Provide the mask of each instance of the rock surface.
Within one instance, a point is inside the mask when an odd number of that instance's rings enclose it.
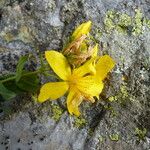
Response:
[[[1,112],[0,131],[0,150],[78,150],[150,150],[150,86],[150,72],[149,68],[150,64],[150,0],[58,0],[0,0],[0,75],[5,74],[10,72],[14,72],[19,56],[28,53],[34,53],[36,56],[39,52],[43,52],[47,49],[61,50],[63,45],[75,26],[90,19],[93,23],[92,34],[97,42],[99,43],[102,54],[108,54],[114,58],[117,64],[112,73],[106,81],[105,88],[101,96],[101,101],[91,104],[86,102],[81,106],[82,116],[78,118],[68,115],[66,108],[63,104],[65,97],[60,98],[57,102],[46,102],[43,104],[33,104],[33,100],[28,96],[17,97],[12,103],[2,104],[3,108],[6,104],[7,109],[14,109],[5,118],[6,112]],[[36,68],[35,63],[34,66],[30,65],[30,68]]]

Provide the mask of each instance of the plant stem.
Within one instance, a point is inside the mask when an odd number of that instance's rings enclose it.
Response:
[[[54,77],[55,78],[60,79],[60,78],[52,74],[49,74],[44,72],[43,74],[46,76]]]
[[[11,76],[13,77],[10,77],[6,79],[0,81],[0,83],[3,83],[8,81],[13,80],[17,77],[15,76]]]
[[[30,75],[38,74],[39,73],[44,73],[42,72],[47,71],[49,70],[44,70],[40,68],[41,69],[39,69],[35,71],[22,74],[22,77]],[[3,83],[8,81],[15,80],[16,76],[11,76],[13,77],[10,77],[6,79],[0,81],[0,83]],[[57,78],[55,75],[50,75],[49,73],[49,77],[50,76]]]

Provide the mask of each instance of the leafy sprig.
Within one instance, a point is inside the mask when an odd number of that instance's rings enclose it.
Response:
[[[6,77],[0,80],[0,95],[3,99],[8,100],[13,98],[19,94],[24,92],[33,93],[32,95],[38,93],[37,101],[42,103],[48,100],[54,100],[59,98],[68,92],[66,104],[67,104],[68,112],[72,115],[80,116],[79,106],[84,99],[91,101],[92,103],[95,102],[95,97],[99,100],[99,95],[102,91],[104,85],[103,81],[115,65],[115,61],[108,55],[98,56],[98,43],[90,36],[90,32],[92,21],[87,22],[83,23],[77,27],[71,36],[69,42],[64,49],[60,52],[53,50],[49,50],[45,51],[45,58],[47,61],[47,65],[43,59],[44,58],[41,53],[40,57],[40,61],[39,68],[34,71],[27,71],[24,69],[27,62],[30,58],[29,55],[23,56],[19,59],[15,74]],[[39,92],[37,92],[39,88],[40,82],[39,78],[42,73],[45,77],[52,76],[60,79],[56,82],[49,82],[42,85]],[[50,68],[50,67],[57,76],[49,73]]]
[[[10,74],[5,76],[1,76],[0,79],[0,101],[2,101],[9,100],[14,98],[18,95],[24,93],[36,93],[38,90],[40,86],[40,80],[38,74],[42,74],[46,76],[48,74],[47,71],[51,70],[47,64],[44,64],[44,61],[41,53],[40,58],[40,64],[41,62],[40,68],[34,71],[26,71],[25,68],[25,64],[29,61],[31,57],[29,55],[21,56],[19,60],[16,68],[16,72],[14,74]],[[56,76],[49,74],[50,75],[54,77]]]

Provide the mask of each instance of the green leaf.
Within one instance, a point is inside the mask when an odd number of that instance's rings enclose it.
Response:
[[[0,77],[0,81],[3,80],[5,80],[6,79],[14,76],[14,74],[4,74],[6,75],[1,75]]]
[[[7,88],[7,89],[12,91],[18,95],[24,93],[25,91],[19,88],[16,84],[15,80],[12,80],[8,81],[2,84]]]
[[[25,64],[28,59],[29,56],[27,55],[25,56],[23,56],[19,59],[16,71],[16,81],[17,83],[20,79],[22,75],[23,69]]]
[[[14,98],[16,95],[13,91],[9,90],[1,83],[0,84],[0,95],[6,100],[8,100]]]
[[[39,87],[39,79],[37,75],[35,74],[31,74],[33,75],[22,76],[18,82],[16,84],[19,88],[27,92],[32,92],[33,93],[37,91]]]

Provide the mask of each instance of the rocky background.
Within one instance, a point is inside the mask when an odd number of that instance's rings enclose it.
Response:
[[[28,95],[18,96],[13,101],[1,103],[0,118],[0,150],[150,150],[150,78],[150,23],[150,0],[0,0],[0,75],[14,72],[19,57],[27,53],[32,53],[36,55],[43,52],[48,49],[61,50],[68,37],[77,25],[85,21],[90,20],[93,22],[92,33],[99,45],[101,54],[108,54],[115,59],[117,64],[115,68],[105,81],[105,88],[101,96],[101,100],[93,104],[85,102],[81,105],[82,116],[78,118],[73,116],[68,115],[64,103],[66,96],[54,102],[46,102],[43,104],[38,104],[33,101],[34,97]],[[34,61],[28,66],[32,70],[39,66]]]

